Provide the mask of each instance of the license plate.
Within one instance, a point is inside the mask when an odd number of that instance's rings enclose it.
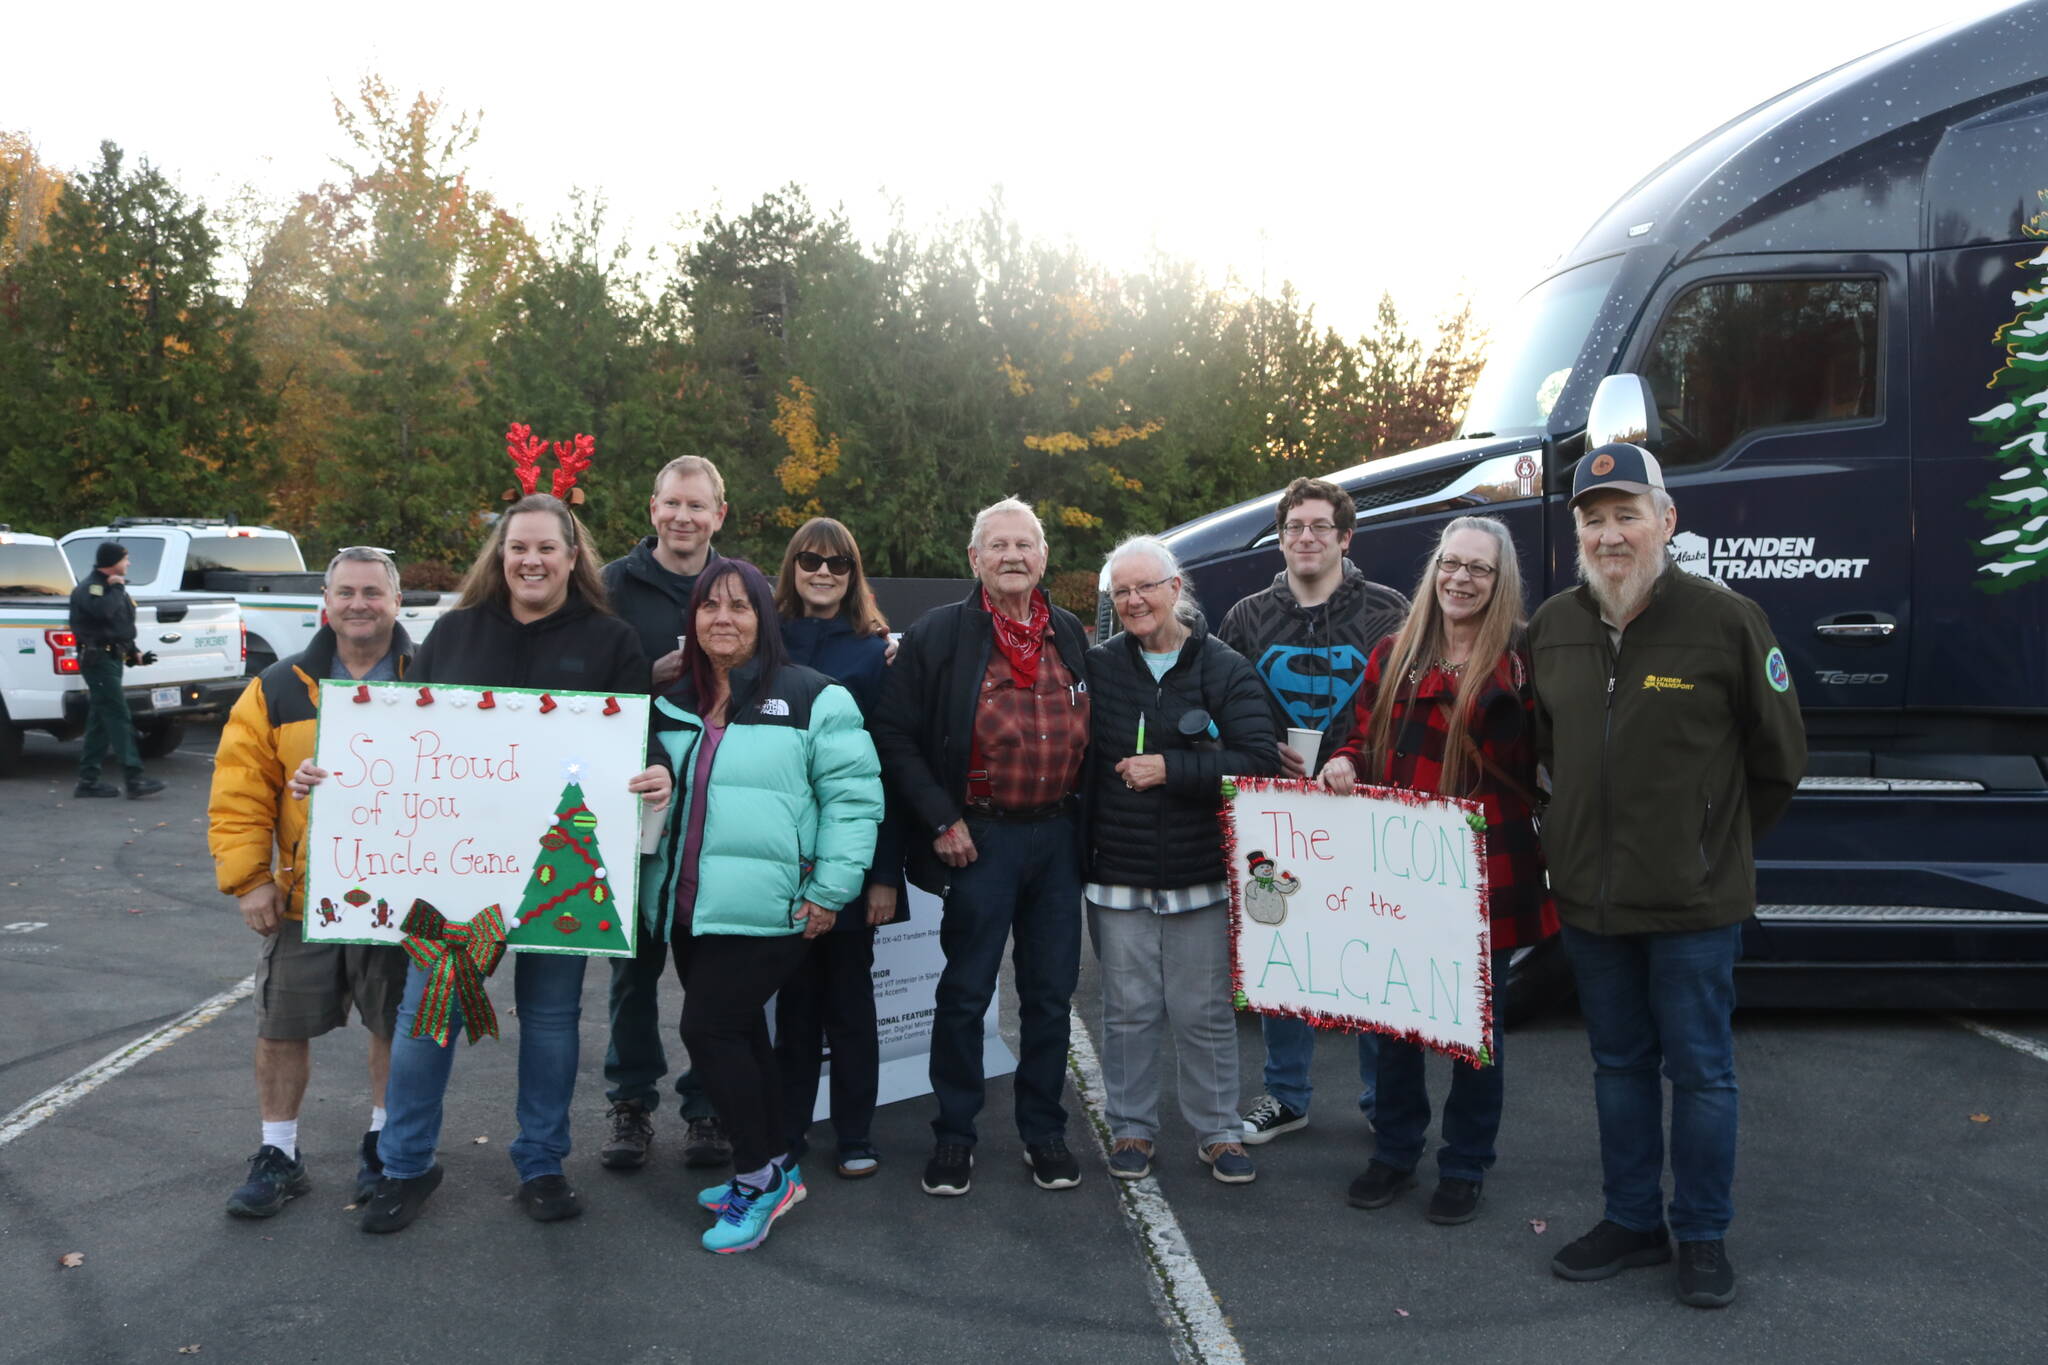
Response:
[[[174,687],[161,687],[152,689],[150,696],[152,709],[173,709],[181,703],[180,688]]]

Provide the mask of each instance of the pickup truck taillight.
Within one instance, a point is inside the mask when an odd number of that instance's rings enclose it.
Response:
[[[53,672],[62,675],[77,675],[81,672],[75,633],[69,630],[50,629],[43,632],[46,645],[51,651]]]
[[[240,654],[241,660],[245,667],[247,662],[247,633],[246,620],[240,624]]]

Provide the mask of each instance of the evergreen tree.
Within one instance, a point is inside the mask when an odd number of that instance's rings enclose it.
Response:
[[[218,245],[202,214],[146,161],[129,171],[117,146],[104,142],[95,168],[64,186],[35,241],[3,276],[8,306],[0,314],[0,480],[9,488],[12,520],[59,532],[118,515],[261,515],[271,463],[266,427],[272,413],[248,344],[242,311],[221,293],[215,274]]]

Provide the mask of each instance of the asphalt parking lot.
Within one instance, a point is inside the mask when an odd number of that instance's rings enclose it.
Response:
[[[301,1133],[317,1186],[273,1221],[232,1221],[222,1207],[256,1145],[251,1006],[233,1002],[39,1120],[18,1108],[234,986],[254,968],[256,941],[213,887],[202,822],[215,730],[195,729],[185,750],[152,766],[171,788],[146,802],[72,801],[76,747],[30,737],[27,774],[0,782],[0,1115],[0,1361],[204,1360],[1121,1361],[2004,1361],[2048,1358],[2048,1181],[2042,1177],[2048,1061],[1943,1017],[1907,1013],[1746,1012],[1737,1019],[1744,1127],[1730,1253],[1743,1279],[1735,1306],[1707,1313],[1674,1303],[1668,1267],[1573,1285],[1548,1274],[1548,1257],[1599,1217],[1590,1069],[1576,1018],[1562,1011],[1508,1035],[1507,1116],[1479,1220],[1451,1229],[1423,1221],[1424,1188],[1378,1213],[1347,1208],[1343,1190],[1370,1153],[1348,1042],[1323,1043],[1312,1125],[1258,1150],[1259,1181],[1231,1188],[1208,1179],[1169,1094],[1156,1188],[1189,1251],[1179,1284],[1204,1283],[1222,1316],[1194,1348],[1162,1318],[1154,1267],[1076,1113],[1084,1183],[1068,1193],[1036,1191],[1018,1157],[1006,1082],[993,1083],[972,1195],[943,1201],[919,1193],[929,1102],[895,1104],[877,1117],[882,1175],[856,1183],[813,1170],[810,1196],[756,1253],[716,1258],[697,1249],[699,1173],[682,1169],[672,1113],[659,1114],[656,1160],[632,1175],[601,1170],[605,968],[588,972],[572,1179],[587,1197],[586,1217],[543,1228],[511,1205],[512,1046],[488,1040],[460,1056],[443,1139],[447,1180],[418,1224],[397,1238],[366,1238],[343,1206],[367,1109],[361,1030],[319,1039]],[[2020,1041],[2048,1045],[2046,1013],[1984,1018]],[[1258,1027],[1246,1018],[1239,1035],[1249,1095],[1257,1092]],[[1079,1014],[1097,1015],[1093,976],[1085,972]]]

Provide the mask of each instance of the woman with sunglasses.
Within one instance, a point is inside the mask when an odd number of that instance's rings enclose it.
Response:
[[[1559,929],[1532,817],[1535,768],[1529,662],[1522,641],[1525,617],[1518,561],[1507,528],[1494,518],[1469,516],[1449,521],[1423,572],[1404,625],[1375,644],[1357,695],[1353,736],[1323,767],[1320,780],[1334,793],[1349,793],[1358,782],[1474,799],[1483,807],[1494,983],[1502,982],[1512,950],[1533,946]],[[1499,1017],[1495,1012],[1490,1066],[1455,1065],[1442,1117],[1437,1186],[1424,1215],[1435,1224],[1460,1224],[1475,1218],[1486,1172],[1493,1165],[1504,1094]],[[1348,1201],[1357,1208],[1379,1209],[1413,1186],[1431,1115],[1420,1046],[1384,1035],[1379,1052],[1375,1156],[1350,1187]]]
[[[874,1175],[880,1159],[869,1138],[877,1097],[879,1056],[872,974],[875,927],[900,919],[904,892],[896,822],[885,818],[878,832],[875,856],[860,899],[841,908],[832,930],[809,941],[802,966],[778,996],[776,1047],[793,1160],[803,1152],[820,1080],[824,1044],[831,1048],[830,1109],[837,1145],[836,1173],[851,1180]],[[873,600],[855,538],[841,522],[821,516],[801,525],[787,545],[774,591],[783,640],[792,661],[814,669],[849,689],[865,718],[879,699],[886,669],[889,626]]]

